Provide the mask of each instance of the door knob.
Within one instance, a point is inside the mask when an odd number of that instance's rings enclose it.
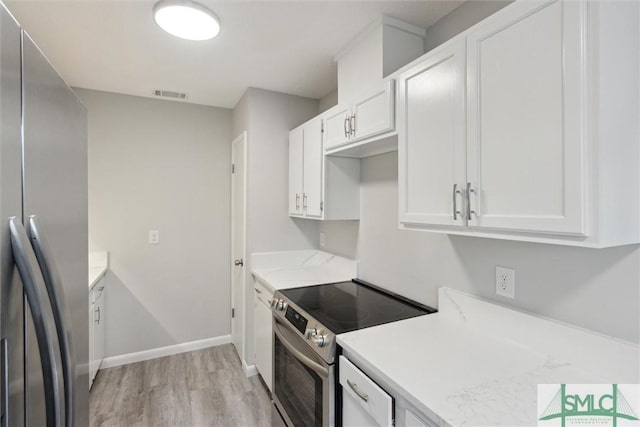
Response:
[[[234,265],[237,266],[244,266],[244,264],[243,259],[238,259],[234,261]]]

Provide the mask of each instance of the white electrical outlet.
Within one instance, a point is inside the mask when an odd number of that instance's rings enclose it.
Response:
[[[496,294],[502,296],[513,299],[515,298],[515,270],[507,268],[496,266],[495,273],[496,271]]]
[[[319,235],[319,243],[320,247],[324,247],[325,245],[325,234],[324,232],[320,232]]]
[[[149,244],[159,244],[159,231],[157,230],[149,230],[149,233],[148,238]]]

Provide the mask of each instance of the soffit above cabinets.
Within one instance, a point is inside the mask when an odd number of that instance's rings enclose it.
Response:
[[[463,1],[369,1],[363,2],[341,1],[251,1],[201,1],[219,16],[223,29],[221,34],[213,40],[196,42],[178,39],[164,32],[153,21],[152,11],[153,1],[39,1],[16,0],[7,2],[8,6],[40,46],[57,69],[72,86],[142,96],[153,97],[154,89],[188,93],[187,102],[233,108],[247,87],[256,87],[319,99],[334,90],[337,84],[336,67],[333,56],[371,22],[385,14],[423,28],[428,27],[460,5]]]

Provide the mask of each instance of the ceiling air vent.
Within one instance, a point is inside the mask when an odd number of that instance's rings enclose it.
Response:
[[[186,99],[187,95],[186,93],[177,92],[173,91],[161,90],[154,90],[154,94],[155,96],[171,98],[176,99]]]

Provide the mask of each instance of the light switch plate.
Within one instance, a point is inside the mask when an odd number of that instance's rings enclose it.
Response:
[[[149,244],[159,244],[159,230],[149,230],[149,233],[148,238]]]
[[[325,245],[325,234],[324,232],[320,232],[319,235],[319,245],[320,247],[324,247]]]

